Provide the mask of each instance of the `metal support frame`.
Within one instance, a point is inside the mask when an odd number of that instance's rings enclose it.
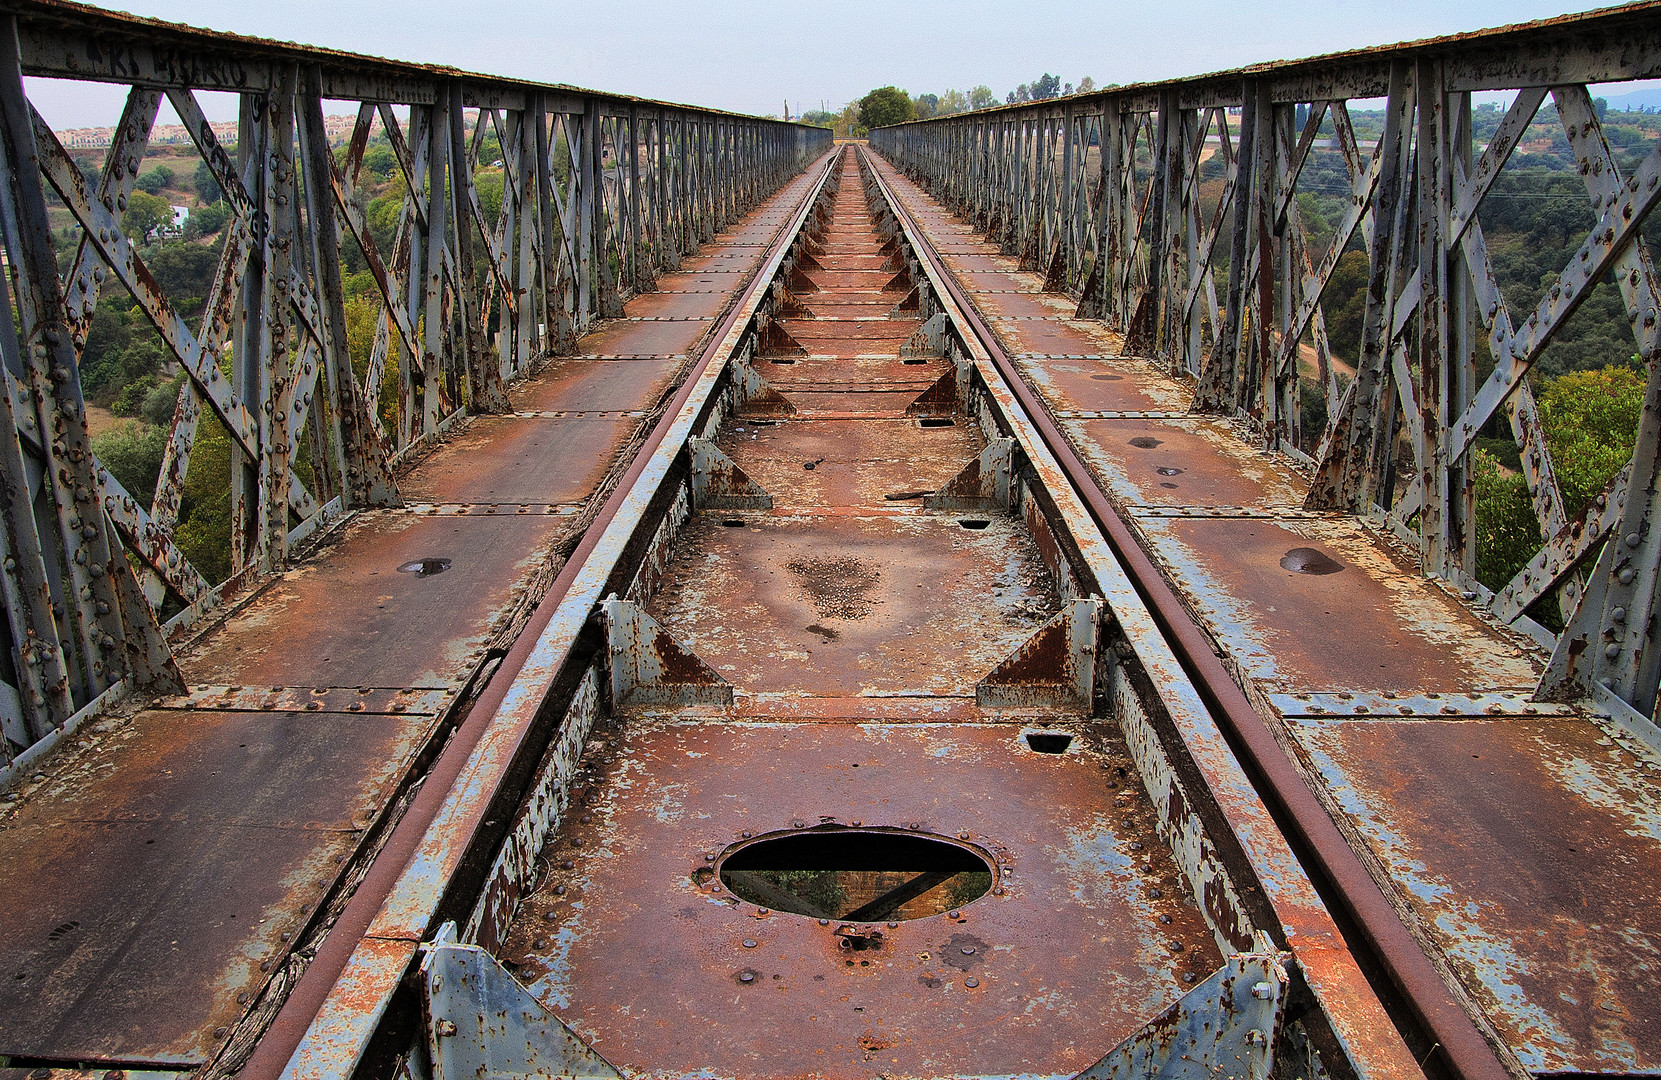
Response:
[[[1605,141],[1587,86],[1661,76],[1661,4],[1649,2],[1502,29],[909,123],[872,132],[871,146],[1046,279],[1046,288],[1077,297],[1079,316],[1105,319],[1126,335],[1124,350],[1195,378],[1193,409],[1238,419],[1261,441],[1312,469],[1309,508],[1346,510],[1412,543],[1424,574],[1448,580],[1521,630],[1549,638],[1526,612],[1541,600],[1556,600],[1568,623],[1539,694],[1554,697],[1616,696],[1647,717],[1655,711],[1661,648],[1652,638],[1661,610],[1661,540],[1649,523],[1660,510],[1655,459],[1661,434],[1661,287],[1639,233],[1661,195],[1661,144],[1625,176]],[[1631,467],[1577,519],[1565,509],[1529,386],[1529,371],[1593,286],[1607,277],[1621,292],[1648,380],[1646,407]],[[1481,204],[1548,94],[1579,164],[1596,225],[1533,312],[1509,312],[1482,242]],[[1471,452],[1478,432],[1502,411],[1518,444],[1545,547],[1507,586],[1490,592],[1474,580],[1478,537]],[[1340,379],[1328,344],[1322,298],[1339,259],[1358,237],[1369,258],[1366,308],[1354,379]],[[1319,155],[1340,157],[1351,190],[1325,251],[1315,251],[1297,207],[1306,165]],[[1512,90],[1518,95],[1485,147],[1473,142],[1471,93]],[[1370,148],[1356,140],[1348,103],[1383,98],[1385,130]],[[1326,430],[1300,430],[1305,394],[1324,401]],[[1479,332],[1497,363],[1485,383],[1475,385]],[[1205,178],[1223,181],[1201,204],[1199,188]]]
[[[125,678],[135,688],[175,683],[163,619],[199,616],[226,587],[284,567],[294,543],[347,510],[399,504],[395,465],[465,414],[507,412],[506,384],[573,346],[595,319],[622,314],[622,304],[822,153],[831,135],[824,129],[223,35],[43,0],[23,0],[0,23],[0,229],[6,269],[0,288],[17,320],[0,320],[0,555],[6,616],[0,677],[0,767],[62,726],[76,711]],[[92,456],[78,366],[98,295],[113,290],[132,297],[185,377],[153,502],[141,506]],[[164,96],[182,121],[232,212],[214,285],[198,321],[182,317],[122,230],[122,217]],[[174,537],[193,451],[208,423],[230,435],[233,526],[228,584],[206,579]],[[127,84],[131,93],[99,177],[89,181],[28,100],[24,76]],[[358,194],[365,147],[377,131],[390,142],[406,191],[390,251],[378,249]],[[360,249],[380,308],[366,364],[348,342],[341,246]],[[235,91],[241,102],[235,147],[223,146],[195,97],[199,91]],[[487,215],[473,180],[487,133],[501,145],[501,209]],[[361,103],[341,161],[324,130],[324,103]],[[54,198],[74,219],[73,258],[62,273],[47,213]]]

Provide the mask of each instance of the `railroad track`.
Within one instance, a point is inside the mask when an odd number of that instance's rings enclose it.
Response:
[[[1108,535],[1057,442],[864,150],[835,153],[477,706],[490,724],[428,832],[312,1019],[284,1076],[389,1075],[431,1063],[434,1075],[541,1069],[588,1075],[1111,1075],[1190,1061],[1233,1074],[1416,1076],[1415,1059],[1214,720],[1218,689],[1201,685]]]

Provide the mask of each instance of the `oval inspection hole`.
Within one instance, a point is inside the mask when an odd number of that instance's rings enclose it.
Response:
[[[1048,732],[1027,732],[1023,737],[1031,750],[1039,753],[1060,755],[1067,751],[1074,738],[1071,734]]]
[[[743,527],[746,523],[740,519],[723,519],[720,524],[724,527]]]
[[[972,846],[932,834],[909,830],[821,828],[770,834],[729,847],[717,864],[720,882],[738,898],[764,907],[824,919],[865,922],[917,919],[960,908],[988,893],[994,883],[991,859]]]
[[[960,519],[958,523],[962,528],[977,531],[983,530],[989,527],[990,523],[989,519]]]
[[[397,568],[399,572],[413,574],[419,577],[433,576],[444,572],[451,568],[452,562],[447,558],[427,558],[404,563]]]
[[[1152,449],[1161,445],[1163,440],[1149,436],[1140,436],[1132,438],[1128,441],[1130,446],[1140,449]]]
[[[1343,565],[1317,549],[1308,547],[1297,547],[1289,550],[1280,560],[1280,566],[1289,571],[1309,575],[1327,575],[1337,573],[1344,569]]]
[[[770,363],[778,365],[792,365],[796,363],[796,359],[785,357],[769,358]]]
[[[909,357],[902,360],[902,364],[909,366],[925,365],[927,362],[926,358],[920,357]]]
[[[919,419],[919,426],[926,428],[942,428],[955,426],[955,422],[952,418],[946,417],[923,417]]]

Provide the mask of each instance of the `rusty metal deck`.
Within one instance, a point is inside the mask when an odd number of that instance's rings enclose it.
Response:
[[[1539,1072],[1654,1072],[1661,999],[1652,989],[1661,966],[1661,924],[1638,896],[1661,872],[1661,760],[1605,719],[1526,703],[1545,658],[1530,640],[1494,626],[1445,588],[1420,576],[1399,544],[1355,522],[1300,510],[1307,482],[1288,462],[1250,447],[1216,419],[1186,415],[1193,390],[1145,362],[1122,354],[1120,339],[1099,323],[1076,320],[1067,298],[1043,295],[1043,275],[1022,270],[1016,258],[967,245],[972,230],[886,164],[883,171],[1126,521],[1133,527],[1264,714],[1281,727],[1306,778],[1404,913],[1404,920],[1525,1067]]]
[[[1088,724],[1065,755],[1035,753],[1011,724],[734,723],[669,719],[600,729],[585,761],[583,809],[549,852],[550,872],[526,904],[502,953],[525,982],[603,1055],[633,1076],[1072,1076],[1220,962],[1209,933],[1178,879],[1144,794],[1120,779],[1132,765],[1111,724]],[[952,912],[877,926],[878,944],[858,951],[839,947],[839,923],[760,908],[698,881],[706,857],[744,837],[828,821],[928,831],[973,842],[999,859],[998,891]]]
[[[886,314],[905,294],[881,292],[884,258],[850,154],[810,284],[797,295],[812,315],[783,322],[806,354],[760,361],[756,368],[798,411],[784,417],[732,419],[716,443],[774,501],[771,510],[699,511],[682,529],[647,610],[678,643],[733,685],[732,706],[630,707],[590,738],[574,786],[577,809],[542,850],[540,875],[498,952],[540,999],[627,1076],[1070,1076],[1085,1068],[1221,963],[1216,943],[1168,851],[1119,730],[1081,710],[980,708],[975,685],[1060,610],[1055,584],[1025,523],[1008,512],[929,512],[921,498],[945,486],[985,445],[967,416],[925,427],[905,409],[950,368],[940,357],[901,358],[899,348],[921,324],[915,316]],[[865,926],[763,908],[722,889],[710,868],[730,843],[819,825],[924,831],[978,846],[997,867],[993,891],[950,911]],[[1063,753],[1039,753],[1026,739],[1032,732],[1073,736]]]
[[[300,944],[315,950],[328,921],[321,913],[364,868],[366,844],[425,761],[465,685],[547,583],[552,554],[642,421],[672,386],[694,348],[739,291],[801,192],[788,188],[706,245],[703,252],[578,344],[579,356],[558,361],[511,392],[515,415],[472,418],[402,476],[405,509],[357,513],[279,576],[232,603],[223,622],[179,658],[191,695],[89,727],[0,803],[0,887],[11,912],[0,928],[0,1055],[10,1059],[187,1067],[211,1063],[253,1011],[280,1003],[261,994],[292,982],[305,967],[290,955]]]

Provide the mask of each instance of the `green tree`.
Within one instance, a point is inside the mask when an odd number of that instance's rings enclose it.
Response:
[[[186,239],[197,239],[217,233],[228,223],[231,213],[229,205],[222,201],[195,208],[186,220],[183,234]]]
[[[1645,392],[1643,373],[1631,367],[1608,366],[1600,370],[1575,372],[1542,382],[1537,398],[1542,428],[1568,516],[1576,517],[1625,465],[1631,457]],[[1524,475],[1502,469],[1495,457],[1480,449],[1474,454],[1477,501],[1478,579],[1494,590],[1504,587],[1541,547],[1542,539]]]
[[[1061,86],[1059,77],[1046,72],[1031,85],[1031,96],[1034,101],[1048,100],[1057,97],[1061,91]]]
[[[383,181],[390,179],[397,166],[397,159],[389,144],[369,146],[364,155],[363,164],[366,171]]]
[[[1096,87],[1093,78],[1089,76],[1081,78],[1075,89],[1075,93],[1088,93],[1094,91]]]
[[[165,165],[158,165],[139,176],[135,182],[138,189],[151,195],[155,195],[165,188],[171,186],[176,178],[174,171]]]
[[[172,222],[172,208],[164,198],[141,191],[135,191],[129,195],[126,209],[123,215],[123,229],[132,240],[139,244],[147,243],[161,227]]]
[[[205,162],[199,162],[193,172],[192,185],[199,203],[204,206],[219,202],[225,197],[214,173]]]
[[[153,498],[168,438],[167,429],[132,421],[98,435],[92,439],[92,451],[105,467],[140,504],[148,508]]]
[[[913,115],[919,119],[925,119],[938,115],[941,97],[930,92],[912,97],[912,107]]]
[[[976,110],[988,108],[997,104],[997,98],[987,85],[977,85],[969,92],[968,99],[969,108]]]
[[[969,99],[961,92],[954,89],[948,89],[940,97],[937,111],[938,115],[952,115],[964,112],[969,108]]]
[[[904,91],[891,85],[875,89],[865,95],[859,102],[858,120],[867,130],[901,123],[914,119],[911,97]]]
[[[860,106],[858,102],[848,103],[833,126],[834,135],[839,138],[863,138],[867,133],[867,127],[860,121]]]
[[[1358,362],[1365,311],[1369,270],[1368,257],[1364,251],[1352,250],[1342,255],[1335,266],[1322,297],[1326,328],[1333,353],[1353,365]]]

